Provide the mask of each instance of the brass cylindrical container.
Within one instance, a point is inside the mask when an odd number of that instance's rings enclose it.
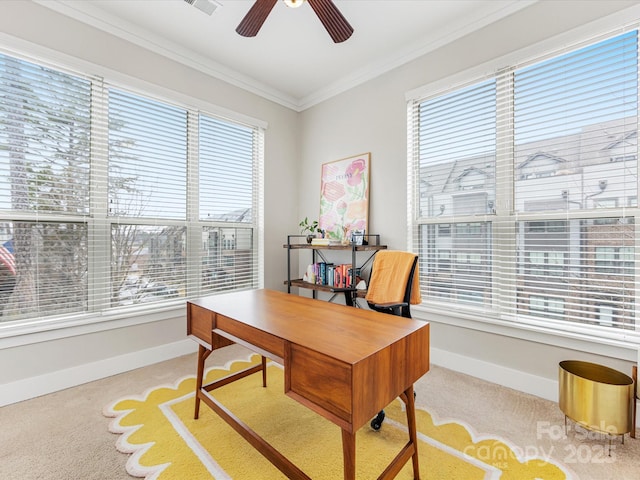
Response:
[[[587,429],[613,435],[623,435],[633,430],[634,384],[633,379],[623,373],[605,366],[582,361],[568,360],[559,363],[559,407],[566,416]]]

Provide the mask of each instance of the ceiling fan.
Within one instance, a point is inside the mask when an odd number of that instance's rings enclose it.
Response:
[[[308,2],[335,43],[341,43],[348,39],[353,34],[353,29],[351,26],[334,4],[332,0],[285,0],[286,4],[291,7],[297,7],[301,5],[306,1]],[[236,29],[237,34],[247,37],[255,37],[271,11],[277,2],[277,0],[256,0],[254,4],[243,19]]]

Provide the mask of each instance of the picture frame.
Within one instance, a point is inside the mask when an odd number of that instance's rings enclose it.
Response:
[[[364,230],[353,230],[351,233],[351,243],[355,245],[363,245],[366,230],[362,229]]]
[[[357,231],[359,232],[368,230],[370,171],[370,152],[365,153],[322,164],[321,177],[321,190],[319,224],[319,228],[325,231],[325,237],[336,240],[344,240],[351,241],[351,232]]]

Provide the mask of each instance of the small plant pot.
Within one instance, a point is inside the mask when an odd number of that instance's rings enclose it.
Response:
[[[310,234],[306,236],[306,240],[308,244],[311,244],[314,237],[314,236]]]

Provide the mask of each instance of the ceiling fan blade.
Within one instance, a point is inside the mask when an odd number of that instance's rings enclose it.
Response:
[[[247,37],[251,37],[256,36],[269,14],[277,2],[277,0],[256,0],[254,4],[242,20],[236,29],[236,32],[241,35]]]
[[[354,30],[334,4],[332,0],[307,0],[325,28],[335,43],[340,43],[350,38]]]

